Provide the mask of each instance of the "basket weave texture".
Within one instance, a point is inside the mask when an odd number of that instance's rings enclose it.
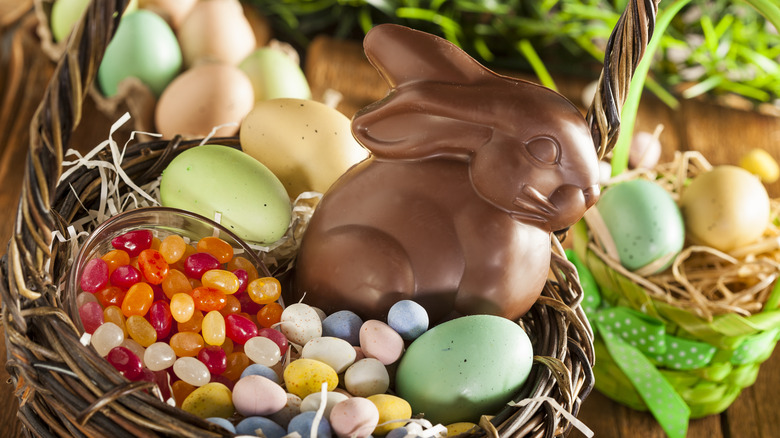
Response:
[[[68,302],[74,294],[62,293],[75,254],[73,245],[54,239],[56,232],[66,236],[68,225],[82,218],[100,199],[101,173],[97,168],[82,167],[63,178],[63,154],[67,150],[73,128],[81,121],[82,104],[127,0],[92,1],[82,21],[77,25],[32,122],[30,148],[14,232],[0,268],[0,289],[8,355],[6,366],[15,385],[24,432],[31,436],[141,437],[154,436],[200,437],[231,436],[225,429],[166,404],[149,391],[151,382],[130,382],[93,350],[83,345]],[[549,277],[540,299],[520,322],[532,340],[536,356],[531,374],[515,401],[527,400],[525,404],[506,408],[484,419],[473,434],[496,436],[562,436],[568,434],[573,425],[560,410],[574,417],[593,386],[593,333],[580,304],[583,294],[574,265],[568,261],[555,235]],[[609,44],[608,59],[597,97],[589,114],[598,150],[602,154],[612,147],[619,125],[619,113],[631,75],[647,43],[657,7],[653,2],[632,1]],[[142,185],[154,180],[177,154],[199,144],[199,140],[184,141],[178,139],[131,144],[124,153],[120,167],[134,184]],[[237,138],[212,140],[224,145],[239,147]],[[112,162],[110,151],[103,151],[96,158]]]

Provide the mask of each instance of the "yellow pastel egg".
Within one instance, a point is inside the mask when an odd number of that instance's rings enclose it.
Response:
[[[232,393],[228,387],[223,384],[215,382],[211,382],[197,388],[185,398],[182,404],[182,409],[187,412],[202,418],[218,417],[223,418],[228,418],[234,414],[235,410],[232,398]]]
[[[780,178],[780,167],[775,159],[766,151],[762,149],[756,148],[751,150],[741,158],[739,165],[743,168],[756,175],[764,182],[768,183],[772,183],[776,181]]]
[[[394,429],[404,426],[412,416],[412,412],[411,407],[408,402],[401,398],[393,395],[385,394],[375,394],[366,398],[375,404],[379,412],[379,424],[374,431],[374,435],[384,435]]]
[[[310,359],[299,359],[290,363],[284,371],[283,376],[286,387],[289,392],[298,396],[302,399],[313,393],[321,391],[323,382],[327,383],[327,391],[333,391],[336,387],[338,383],[338,376],[334,369],[322,362]]]
[[[446,426],[447,430],[447,436],[452,437],[460,435],[465,433],[477,426],[475,423],[467,422],[458,422],[456,423],[449,424]]]

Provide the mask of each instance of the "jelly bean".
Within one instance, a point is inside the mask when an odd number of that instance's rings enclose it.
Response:
[[[201,252],[210,254],[216,258],[220,264],[226,263],[233,258],[234,251],[232,246],[227,242],[217,237],[210,236],[202,238],[198,241],[196,249]]]
[[[332,435],[331,427],[329,421],[324,417],[319,419],[315,435],[311,433],[316,413],[316,412],[311,411],[301,413],[292,419],[289,424],[287,430],[288,434],[295,432],[302,436],[321,438],[330,438]]]
[[[174,268],[183,272],[185,271],[186,263],[187,258],[191,255],[196,253],[197,251],[193,246],[189,244],[185,246],[184,253],[180,259],[180,260],[174,263]]]
[[[157,341],[157,333],[148,320],[141,316],[136,315],[132,315],[127,318],[126,323],[127,332],[130,337],[144,347],[147,347]]]
[[[123,300],[126,293],[125,290],[118,287],[109,285],[99,290],[95,293],[95,296],[104,308],[113,305],[120,306]]]
[[[142,280],[142,274],[138,269],[130,265],[123,265],[117,267],[110,276],[110,280],[111,284],[124,289],[128,289],[135,284]]]
[[[109,278],[109,270],[108,265],[104,260],[97,258],[89,261],[84,268],[80,278],[80,286],[83,291],[94,293],[103,288],[108,284]]]
[[[281,286],[279,281],[273,277],[264,277],[253,280],[247,285],[247,292],[253,301],[259,304],[268,304],[278,300],[281,295]]]
[[[196,388],[195,386],[188,383],[182,380],[177,380],[171,384],[171,391],[178,407],[182,406],[183,402]]]
[[[286,393],[282,387],[268,378],[256,375],[251,375],[240,379],[236,383],[233,390],[233,403],[238,413],[244,416],[267,415],[274,414],[283,408],[287,402],[287,398]],[[262,397],[257,396],[262,393]]]
[[[282,332],[289,341],[302,346],[311,339],[322,336],[322,323],[316,312],[312,307],[302,303],[295,303],[286,307],[281,316],[281,323],[280,327]]]
[[[274,414],[268,416],[268,418],[285,428],[289,425],[290,421],[301,412],[300,407],[302,399],[296,395],[287,392],[287,403],[281,410]]]
[[[164,370],[172,366],[177,357],[173,349],[166,342],[156,342],[147,347],[143,357],[145,366],[153,371],[159,371]]]
[[[169,306],[173,319],[180,323],[187,322],[192,318],[195,309],[193,297],[186,293],[176,293],[171,298],[170,304]]]
[[[152,288],[147,283],[136,283],[129,288],[123,300],[121,307],[123,312],[126,317],[133,315],[145,316],[153,302],[154,296]]]
[[[224,293],[216,289],[204,286],[202,286],[194,289],[192,294],[196,308],[200,310],[208,312],[213,310],[217,311],[223,308],[227,302]]]
[[[389,387],[390,378],[386,367],[379,360],[372,358],[365,358],[357,361],[347,369],[344,375],[344,383],[347,390],[351,394],[357,397],[367,397],[372,395],[385,393]]]
[[[126,251],[130,257],[135,257],[142,251],[151,247],[153,236],[152,232],[149,230],[134,230],[125,233],[112,239],[111,243],[114,248]]]
[[[178,357],[195,357],[205,345],[205,343],[202,337],[199,333],[191,332],[180,332],[172,335],[169,343],[172,348]]]
[[[400,420],[407,420],[411,418],[412,414],[412,410],[410,404],[405,400],[397,396],[386,394],[377,394],[367,397],[377,408],[379,412],[379,424],[373,433],[376,435],[384,435],[396,428],[404,426],[407,421],[397,421]]]
[[[168,299],[163,290],[161,286],[162,285],[157,285],[148,283],[152,289],[153,291],[153,302],[156,301],[160,301],[164,300],[167,301]]]
[[[210,417],[205,419],[211,423],[215,424],[223,428],[229,432],[235,434],[236,432],[235,426],[228,419],[217,417]]]
[[[153,303],[149,310],[148,314],[149,322],[156,332],[157,336],[157,339],[164,339],[170,334],[173,324],[173,319],[168,302],[163,300],[158,300],[153,302]]]
[[[163,239],[158,250],[168,264],[173,264],[179,261],[184,255],[187,244],[181,236],[174,234],[172,234]]]
[[[125,337],[127,336],[126,325],[125,326],[126,319],[122,311],[119,307],[115,305],[111,305],[103,309],[104,319],[105,322],[111,322],[118,326],[122,330]]]
[[[298,359],[290,363],[285,369],[283,373],[283,377],[287,390],[303,399],[310,394],[320,391],[324,381],[327,386],[327,391],[332,391],[336,386],[338,382],[338,376],[335,371],[325,363],[310,359]]]
[[[188,280],[193,290],[198,287],[201,287],[202,285],[201,281],[197,279],[192,278],[188,278]]]
[[[325,406],[324,417],[328,418],[333,408],[336,404],[349,398],[349,396],[339,392],[330,391],[325,393]],[[313,393],[304,398],[301,403],[300,408],[302,412],[311,411],[316,411],[320,408],[322,401],[322,395],[321,391],[316,393]]]
[[[243,270],[247,273],[247,277],[248,283],[258,278],[259,276],[257,269],[253,263],[246,258],[242,256],[236,256],[227,263],[227,270],[234,271],[239,269]]]
[[[227,354],[221,347],[213,345],[207,345],[198,352],[197,358],[206,365],[212,375],[220,375],[227,369]]]
[[[284,309],[281,304],[275,302],[268,304],[264,305],[257,313],[258,325],[262,327],[269,328],[277,324],[281,321],[281,316]]]
[[[234,295],[239,301],[241,305],[242,311],[251,314],[255,314],[263,307],[257,303],[252,300],[248,293],[243,292],[241,293],[237,293]]]
[[[397,302],[389,309],[387,317],[387,324],[395,330],[405,340],[414,340],[427,330],[429,325],[429,319],[426,309],[419,304],[410,300],[402,300]]]
[[[249,339],[258,335],[258,327],[248,318],[239,314],[230,314],[225,317],[226,332],[226,336],[236,343],[243,344]]]
[[[214,269],[204,273],[201,279],[203,286],[215,289],[225,294],[233,294],[237,292],[240,286],[238,278],[236,275],[229,271],[218,269]]]
[[[153,388],[153,391],[159,391],[159,398],[166,401],[170,400],[172,395],[170,385],[170,379],[169,374],[167,370],[162,370],[160,371],[153,371],[155,378],[156,388]]]
[[[97,328],[104,323],[103,310],[100,304],[96,302],[90,302],[82,305],[78,310],[80,319],[86,333],[94,333]]]
[[[192,285],[190,284],[189,280],[183,272],[176,269],[169,269],[168,274],[161,284],[163,290],[166,296],[170,299],[177,293],[191,293],[192,289]]]
[[[258,330],[258,336],[261,336],[269,338],[277,344],[280,350],[280,354],[283,356],[285,355],[288,349],[289,344],[287,339],[284,334],[279,331],[275,329],[269,328],[262,328]]]
[[[184,272],[188,277],[200,280],[202,276],[206,271],[220,268],[220,263],[216,258],[210,254],[206,253],[194,253],[186,258],[185,263]]]
[[[159,252],[153,249],[146,249],[139,254],[137,259],[142,274],[146,281],[151,284],[161,284],[168,272],[169,268],[168,264]]]
[[[334,433],[340,438],[365,438],[371,435],[373,431],[379,423],[379,412],[375,405],[369,400],[363,397],[353,397],[335,405],[332,410],[329,419]]]
[[[134,340],[130,338],[125,338],[119,346],[129,349],[137,357],[138,357],[141,361],[145,354],[145,348],[138,343]]]
[[[209,382],[198,388],[188,395],[181,405],[183,410],[201,418],[216,417],[227,418],[232,416],[235,410],[232,399],[232,391],[222,383]]]
[[[355,346],[359,345],[359,336],[360,328],[363,324],[363,320],[358,315],[351,311],[347,310],[342,310],[334,313],[326,317],[322,322],[323,336],[330,336],[340,338]]]
[[[397,361],[403,353],[404,349],[404,342],[400,335],[387,324],[378,320],[368,320],[362,325],[359,336],[361,348],[366,357],[372,357],[380,360],[383,364],[388,365]]]
[[[91,302],[98,302],[98,300],[94,294],[86,292],[80,292],[76,297],[76,304],[77,308],[79,308],[85,304]]]
[[[226,369],[221,375],[231,380],[236,381],[244,370],[250,365],[251,361],[245,353],[235,351],[228,354],[226,360]]]
[[[108,322],[103,324],[95,330],[91,337],[90,342],[93,347],[99,355],[104,357],[115,347],[120,346],[125,337],[123,330],[115,324],[110,322]]]
[[[259,336],[248,339],[244,345],[244,352],[253,362],[271,367],[277,364],[281,359],[281,355],[279,347],[274,341],[268,338]]]
[[[124,376],[129,379],[132,380],[140,376],[142,369],[142,361],[130,350],[121,346],[113,347],[106,356],[107,361]]]
[[[269,379],[278,384],[281,384],[282,382],[278,374],[271,368],[265,365],[255,363],[248,366],[242,373],[240,379],[250,375],[255,375],[262,376]]]
[[[130,264],[130,257],[126,251],[118,249],[109,251],[100,258],[107,263],[109,271],[109,275],[114,272],[117,267]]]
[[[226,337],[224,343],[220,347],[224,350],[226,354],[230,354],[234,351],[234,347],[233,342],[231,339]]]
[[[177,323],[177,330],[180,332],[201,332],[202,328],[202,324],[204,317],[203,313],[199,310],[195,309],[191,317],[187,322]]]
[[[339,374],[345,371],[349,366],[353,364],[356,358],[356,353],[352,345],[342,339],[334,337],[325,337],[315,338],[306,343],[301,352],[301,357],[304,358],[317,360],[325,363],[332,367]]]
[[[177,377],[186,382],[197,387],[205,385],[210,382],[210,374],[205,364],[193,357],[187,357],[180,357],[173,363],[173,370]]]
[[[286,430],[271,420],[261,416],[252,416],[242,419],[236,426],[236,432],[238,435],[261,436],[268,438],[282,438],[287,435]],[[259,429],[260,433],[256,433]]]
[[[224,316],[228,316],[227,315],[241,312],[241,304],[239,300],[233,294],[225,296],[226,300],[225,306],[218,311]]]
[[[239,281],[239,287],[236,293],[242,293],[246,291],[246,288],[249,282],[248,275],[246,271],[242,269],[237,269],[232,271],[231,271],[237,278]]]
[[[202,335],[206,344],[219,346],[224,342],[226,335],[226,327],[224,318],[221,313],[215,310],[211,310],[205,315],[202,322]]]

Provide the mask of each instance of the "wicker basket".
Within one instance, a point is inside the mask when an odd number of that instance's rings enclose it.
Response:
[[[149,382],[129,382],[93,350],[82,345],[79,334],[62,292],[74,255],[73,245],[63,244],[53,237],[56,231],[66,235],[68,225],[80,219],[86,207],[99,200],[101,172],[83,167],[61,179],[63,157],[73,130],[81,117],[82,101],[93,80],[106,47],[118,23],[118,12],[125,8],[127,0],[93,1],[81,23],[77,26],[32,122],[30,147],[15,228],[0,270],[0,281],[8,358],[6,366],[16,387],[21,418],[27,435],[44,437],[55,436],[188,436],[193,437],[230,436],[226,430],[171,406],[151,394]],[[591,328],[580,305],[583,293],[574,267],[568,260],[554,235],[549,279],[539,300],[520,321],[532,340],[535,354],[533,371],[515,401],[520,402],[484,419],[470,434],[497,436],[564,436],[571,430],[574,417],[593,386],[592,366],[594,359]],[[621,107],[633,71],[649,38],[657,7],[653,2],[632,1],[609,44],[606,66],[595,103],[588,114],[597,148],[602,155],[611,148],[618,129]],[[200,142],[176,140],[131,144],[124,153],[121,169],[138,186],[156,178],[174,156]],[[237,139],[219,139],[219,143],[237,147]],[[97,157],[108,161],[112,159],[107,152]]]

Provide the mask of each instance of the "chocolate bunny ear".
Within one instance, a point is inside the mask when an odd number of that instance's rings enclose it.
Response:
[[[458,106],[468,106],[468,102],[452,105],[459,100],[457,95],[464,94],[460,86],[488,82],[497,76],[449,41],[433,35],[398,25],[384,24],[373,28],[364,39],[365,55],[392,89],[387,97],[360,110],[353,119],[352,130],[357,140],[380,158],[410,159],[437,156],[464,157],[492,138],[492,128],[469,120]]]

